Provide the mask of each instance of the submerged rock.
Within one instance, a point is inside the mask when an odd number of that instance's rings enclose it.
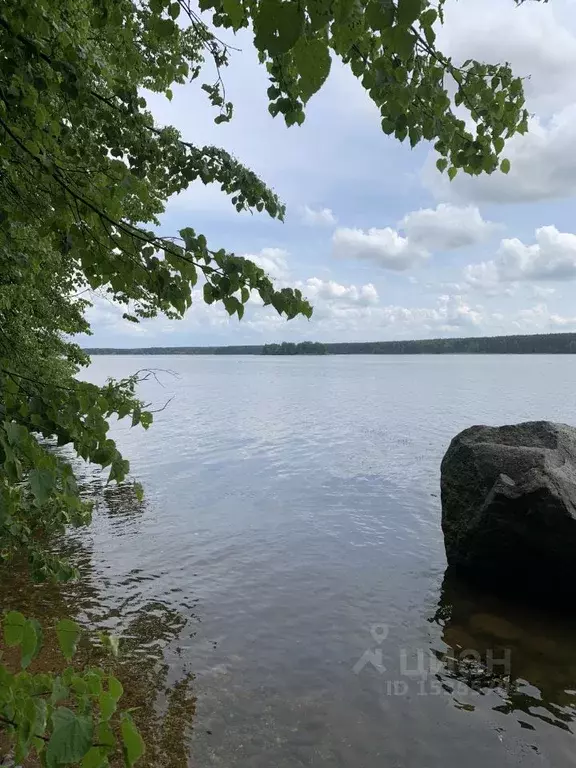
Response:
[[[552,600],[576,593],[576,429],[567,425],[540,421],[500,427],[475,426],[463,431],[452,440],[441,466],[442,525],[448,563],[460,572],[504,591],[515,591],[529,598],[534,594]]]

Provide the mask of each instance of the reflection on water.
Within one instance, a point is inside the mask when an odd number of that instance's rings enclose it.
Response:
[[[442,665],[437,677],[445,683],[456,681],[481,694],[488,692],[496,693],[501,700],[493,706],[494,711],[514,716],[524,729],[535,730],[538,720],[574,733],[573,722],[576,718],[576,619],[546,613],[479,591],[477,587],[463,583],[448,570],[443,581],[440,601],[434,619],[442,628],[441,639],[449,648],[433,651]]]
[[[194,675],[184,666],[176,676],[167,661],[170,650],[178,654],[181,637],[193,638],[195,633],[189,626],[196,617],[182,615],[170,604],[158,600],[140,603],[128,611],[122,595],[124,584],[118,583],[112,592],[100,582],[90,548],[82,536],[70,535],[54,543],[53,548],[79,570],[80,579],[66,584],[50,583],[35,584],[30,581],[26,564],[22,561],[0,570],[0,612],[16,609],[41,622],[45,632],[43,651],[30,669],[59,671],[68,665],[60,654],[54,630],[59,617],[73,618],[86,628],[73,663],[81,667],[97,665],[110,671],[122,681],[124,688],[121,708],[134,709],[134,717],[145,739],[147,751],[141,765],[173,768],[186,765],[189,748],[189,737],[194,718],[196,698],[193,692]],[[82,483],[83,496],[94,501],[95,514],[110,517],[120,525],[145,509],[137,499],[131,484],[107,486],[100,477],[92,478],[88,472]],[[103,647],[98,638],[98,631],[112,631],[120,637],[120,655],[115,660]],[[131,583],[137,583],[142,570],[137,569],[129,575]]]
[[[119,485],[113,484],[107,485],[103,478],[99,477],[91,480],[87,487],[82,488],[83,494],[87,497],[93,499],[95,509],[102,512],[108,516],[124,518],[129,515],[140,514],[146,512],[147,500],[138,501],[133,484],[127,482]]]

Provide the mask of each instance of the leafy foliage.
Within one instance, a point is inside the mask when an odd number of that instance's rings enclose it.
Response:
[[[185,0],[45,0],[5,0],[0,11],[0,237],[0,556],[6,560],[23,544],[38,578],[68,578],[72,573],[39,548],[40,531],[51,533],[90,521],[90,507],[81,501],[71,466],[49,441],[109,470],[109,480],[123,481],[130,468],[108,436],[109,419],[119,417],[148,428],[153,418],[136,396],[137,376],[100,387],[78,380],[77,372],[89,359],[70,339],[75,333],[90,332],[84,314],[94,290],[126,306],[125,318],[133,323],[161,312],[174,319],[183,315],[199,292],[206,303],[222,302],[229,314],[241,317],[253,292],[288,318],[313,312],[299,290],[276,289],[262,269],[249,260],[209,246],[205,237],[189,225],[172,238],[158,233],[159,219],[167,199],[197,181],[218,184],[238,210],[253,209],[282,220],[285,210],[274,193],[223,149],[191,145],[174,128],[158,126],[146,106],[145,89],[172,96],[172,85],[200,79],[207,59],[216,66],[217,80],[201,86],[217,112],[216,123],[229,121],[234,109],[225,97],[221,72],[229,61],[229,48],[216,37],[208,23],[234,31],[251,26],[255,45],[270,75],[270,112],[283,115],[288,125],[303,122],[305,104],[325,82],[335,55],[348,64],[381,110],[383,130],[414,145],[423,139],[434,140],[439,155],[438,166],[452,177],[460,167],[469,173],[509,171],[509,161],[499,159],[506,136],[527,129],[521,83],[506,66],[469,61],[458,67],[435,48],[435,25],[442,21],[442,1],[435,7],[423,0],[200,0],[201,17]],[[457,115],[468,110],[473,130]]]
[[[26,619],[20,612],[11,611],[4,616],[3,624],[4,640],[6,647],[20,649],[20,671],[14,671],[4,659],[0,664],[0,727],[7,732],[14,749],[14,761],[19,765],[33,753],[46,768],[81,763],[82,768],[105,768],[121,747],[129,768],[142,756],[144,749],[141,737],[129,713],[118,709],[118,703],[123,694],[122,684],[113,676],[93,667],[80,671],[70,666],[59,674],[41,672],[33,674],[27,671],[29,664],[40,653],[43,641],[41,628],[35,619]],[[56,627],[56,633],[65,658],[71,660],[81,629],[72,621],[64,618]]]
[[[336,55],[349,65],[381,112],[383,131],[414,146],[424,139],[432,141],[440,156],[437,163],[439,170],[447,170],[451,179],[460,168],[471,175],[497,170],[506,137],[528,130],[521,79],[514,77],[509,65],[488,64],[470,59],[458,65],[436,48],[436,25],[442,22],[444,0],[434,3],[429,0],[200,0],[200,9],[213,11],[214,24],[235,30],[245,26],[253,26],[255,44],[269,72],[271,85],[268,91],[271,115],[283,114],[288,125],[303,123],[305,105],[328,77],[332,57]]]
[[[70,339],[73,334],[90,331],[84,316],[90,291],[99,291],[126,306],[126,318],[134,322],[161,313],[180,318],[192,302],[193,289],[201,277],[205,302],[222,301],[229,313],[241,316],[253,290],[288,318],[312,312],[299,291],[276,290],[262,269],[248,260],[222,250],[210,250],[205,237],[186,226],[176,238],[161,237],[152,230],[167,198],[197,180],[218,183],[239,209],[256,208],[282,219],[283,206],[258,178],[223,150],[184,143],[174,129],[156,127],[140,93],[143,87],[168,94],[170,85],[198,77],[206,46],[219,67],[226,63],[227,55],[199,21],[183,29],[176,21],[181,9],[179,3],[166,4],[153,0],[146,6],[126,1],[50,0],[44,3],[7,1],[0,11],[0,44],[4,53],[0,68],[0,558],[7,560],[24,545],[37,578],[68,578],[73,572],[42,550],[40,533],[59,533],[68,525],[83,525],[90,521],[90,507],[80,499],[72,467],[54,447],[70,446],[80,457],[109,470],[109,481],[123,481],[130,467],[108,435],[109,419],[125,417],[147,429],[153,417],[135,395],[139,375],[100,387],[76,379],[79,368],[89,359]],[[221,100],[217,86],[205,86],[210,98],[225,118],[232,108]]]

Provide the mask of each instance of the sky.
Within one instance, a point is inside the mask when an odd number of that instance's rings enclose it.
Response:
[[[161,229],[167,236],[188,225],[207,236],[211,249],[224,248],[257,261],[279,285],[299,286],[314,306],[313,318],[287,321],[251,298],[244,319],[229,318],[223,307],[204,305],[198,292],[184,320],[175,321],[160,317],[135,325],[122,319],[122,310],[98,295],[88,313],[94,335],[79,339],[84,346],[128,347],[257,344],[308,339],[329,342],[576,331],[576,199],[576,0],[552,0],[548,3],[528,2],[517,8],[512,0],[446,0],[445,25],[438,29],[437,46],[457,62],[471,57],[491,63],[510,62],[515,73],[523,77],[530,116],[530,131],[509,141],[503,154],[511,160],[511,173],[470,178],[460,172],[452,183],[435,169],[435,150],[425,141],[413,149],[382,133],[378,111],[350,71],[335,61],[327,84],[309,103],[304,125],[287,128],[281,117],[272,118],[268,112],[266,71],[258,62],[247,31],[222,37],[236,48],[224,76],[227,97],[235,103],[232,123],[215,126],[214,112],[197,83],[176,87],[172,101],[149,93],[147,102],[159,125],[175,125],[189,142],[222,146],[259,175],[287,205],[284,224],[259,213],[238,213],[218,187],[196,184],[168,202]]]

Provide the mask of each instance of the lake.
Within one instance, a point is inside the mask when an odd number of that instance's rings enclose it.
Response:
[[[86,473],[87,490],[99,499],[93,524],[87,532],[72,534],[66,545],[82,569],[82,583],[64,588],[36,587],[36,613],[68,612],[88,625],[107,628],[123,635],[127,677],[133,676],[134,698],[154,702],[172,718],[162,741],[166,765],[284,768],[293,767],[419,768],[576,765],[576,620],[560,620],[473,592],[445,575],[445,558],[440,527],[439,470],[449,439],[466,426],[543,419],[576,423],[576,356],[536,356],[120,357],[95,357],[87,377],[99,382],[144,368],[165,369],[141,386],[142,397],[160,410],[149,433],[120,422],[112,431],[147,494],[141,507],[125,489],[104,489],[98,474]],[[189,724],[183,741],[178,730],[183,721]]]

